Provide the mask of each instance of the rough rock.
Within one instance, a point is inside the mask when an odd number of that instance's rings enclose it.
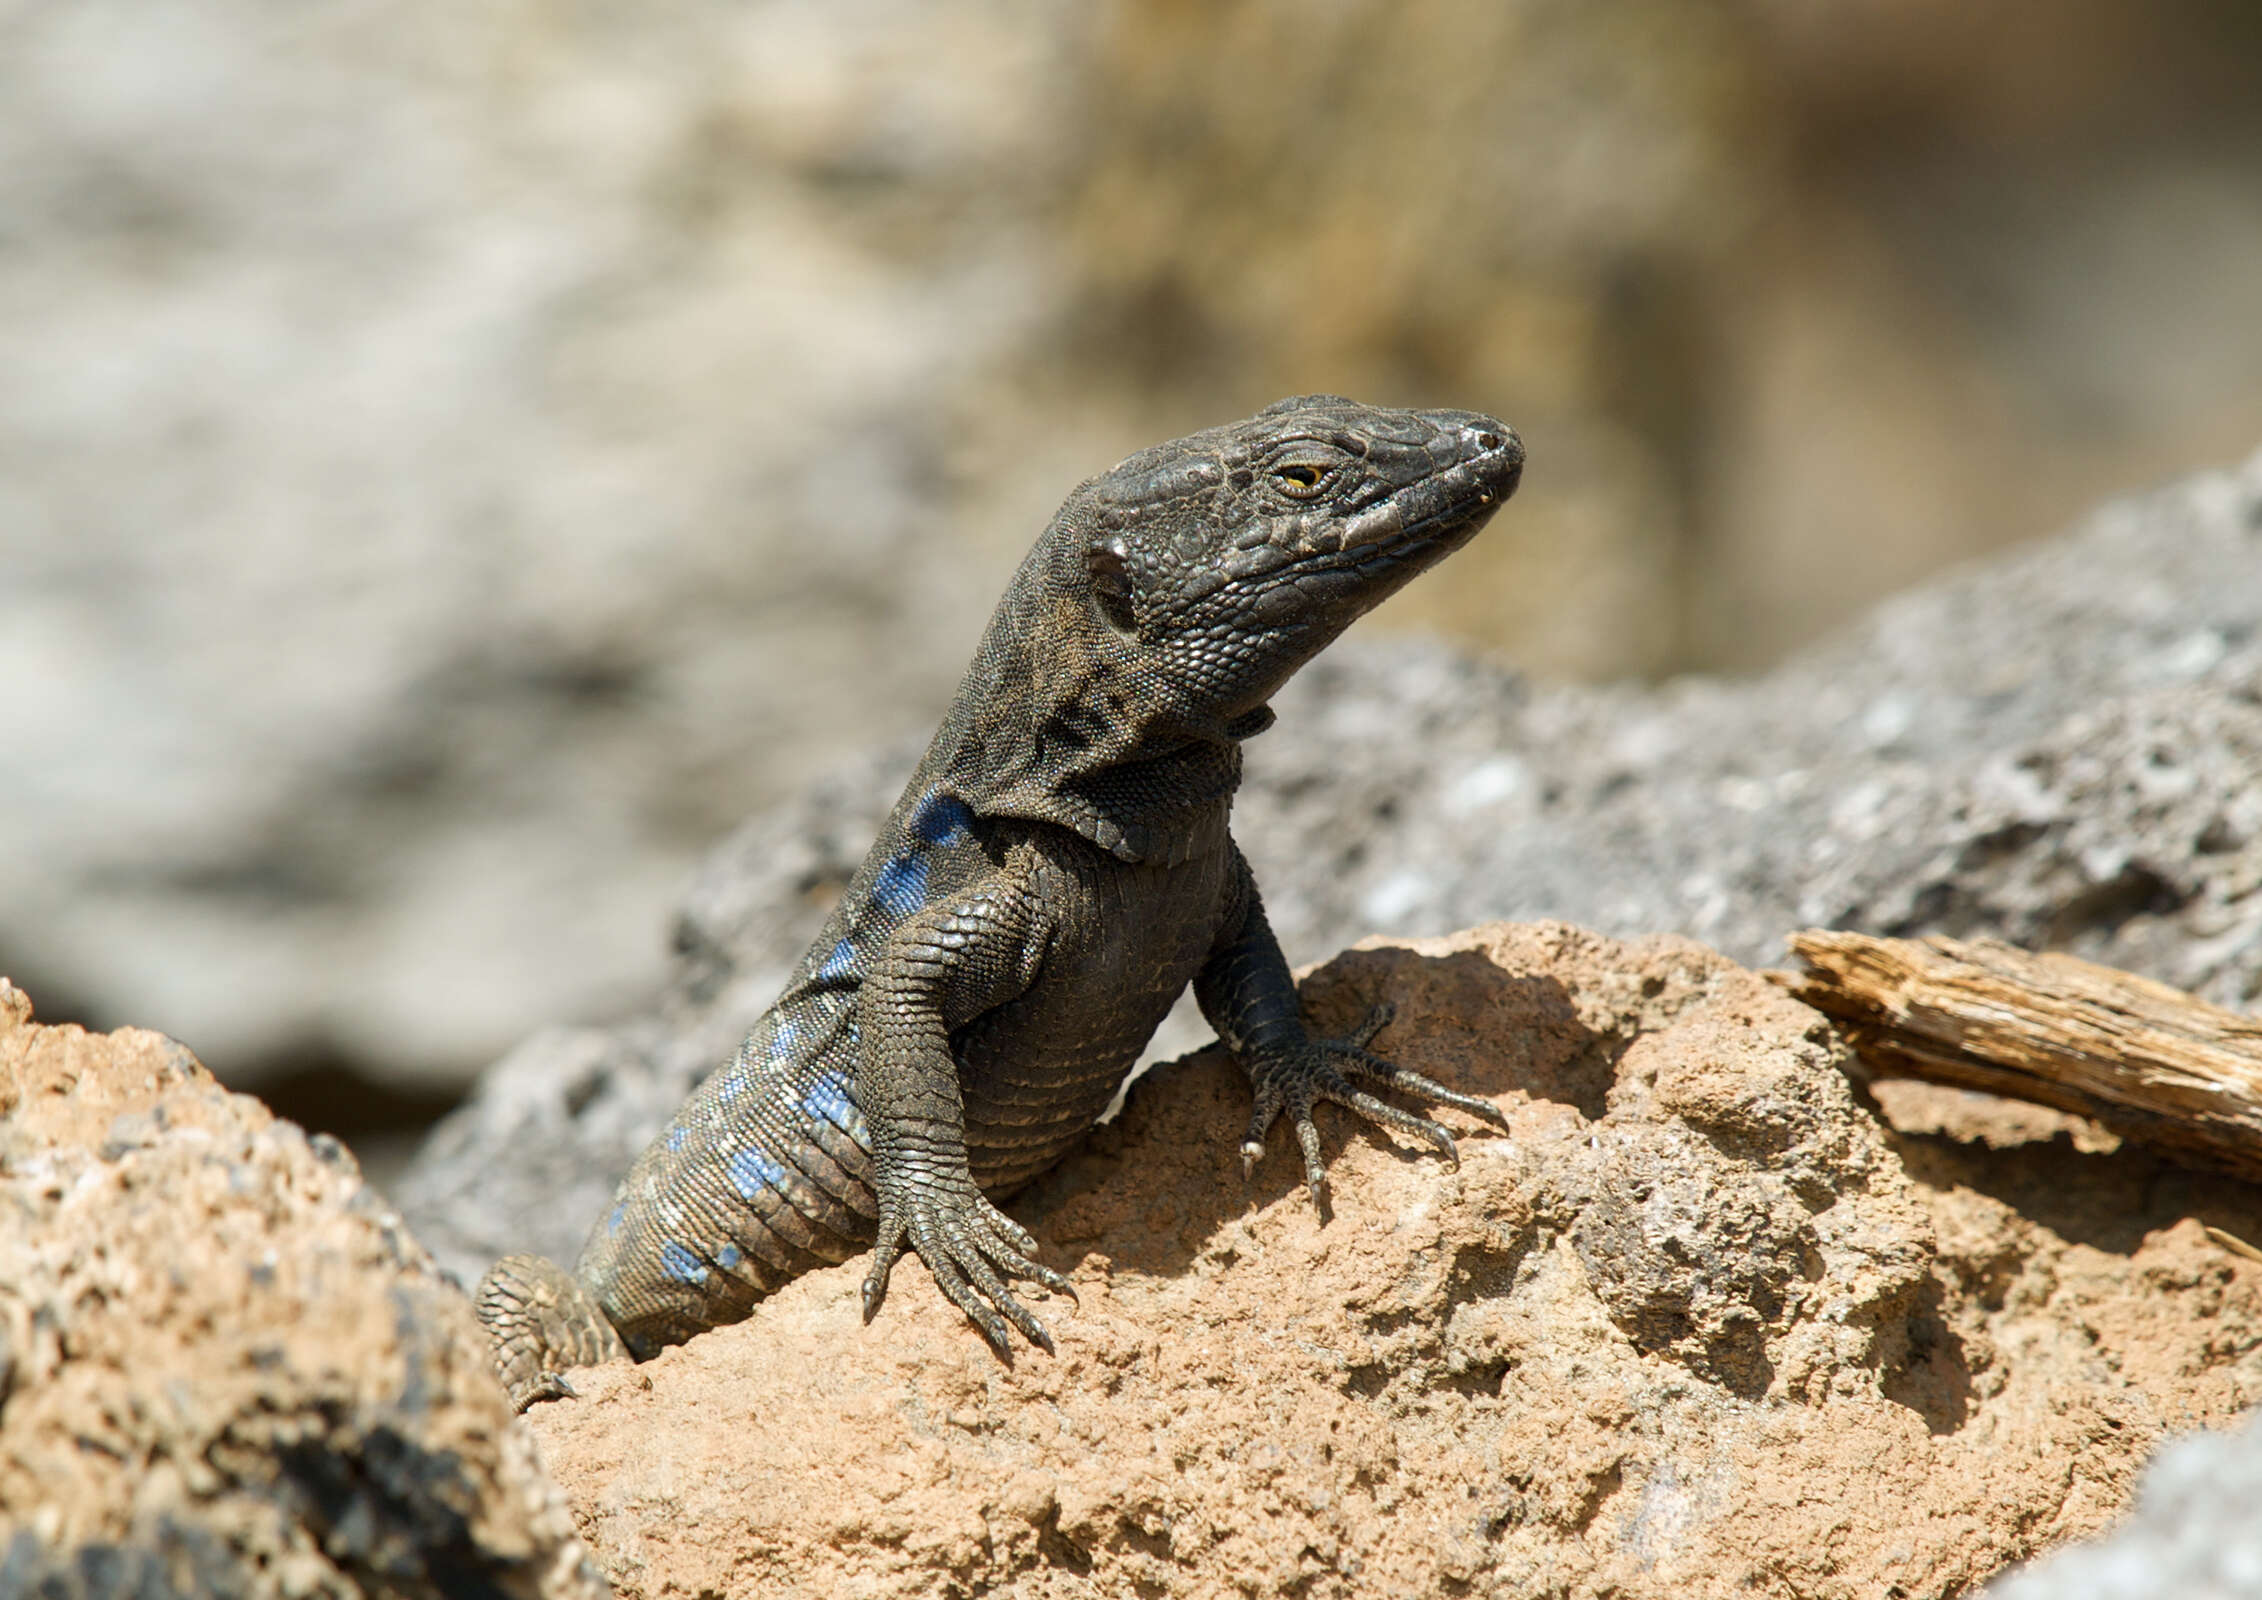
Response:
[[[2064,1138],[1999,1152],[1887,1130],[1860,1101],[1823,1019],[1749,971],[1677,937],[1622,944],[1558,924],[1361,947],[1310,977],[1305,1000],[1317,1024],[1342,1027],[1380,998],[1399,1007],[1387,1046],[1407,1066],[1495,1097],[1512,1123],[1507,1137],[1465,1121],[1458,1169],[1322,1113],[1336,1184],[1331,1216],[1316,1217],[1282,1140],[1245,1183],[1233,1148],[1248,1102],[1237,1072],[1212,1053],[1149,1074],[1116,1122],[1014,1206],[1081,1297],[1052,1317],[1061,1352],[1001,1365],[917,1270],[899,1270],[876,1322],[860,1324],[857,1263],[809,1275],[727,1327],[645,1363],[583,1373],[584,1398],[529,1413],[584,1533],[620,1594],[1373,1594],[1950,1596],[2038,1549],[2097,1530],[2127,1502],[2147,1453],[2169,1432],[2226,1420],[2262,1392],[2262,1269],[2209,1243],[2201,1221],[2250,1235],[2262,1215],[2257,1190],[2182,1174],[2136,1152],[2080,1154]]]
[[[308,1137],[246,1096],[226,1094],[184,1048],[158,1033],[35,1026],[24,993],[0,979],[0,1594],[72,1600],[112,1596],[595,1596],[603,1590],[522,1425],[510,1415],[473,1314],[333,1140]]]
[[[1431,645],[1344,640],[1285,689],[1277,727],[1253,744],[1235,824],[1290,957],[1312,960],[1371,931],[1426,933],[1502,916],[1563,918],[1619,935],[1679,931],[1747,962],[1779,962],[1786,931],[1816,924],[1891,934],[1990,934],[2141,971],[2235,1008],[2252,1004],[2262,969],[2262,632],[2262,458],[2105,508],[2068,536],[1893,601],[1838,639],[1752,682],[1688,680],[1645,691],[1546,686]],[[422,1238],[465,1277],[514,1248],[570,1259],[620,1173],[773,996],[867,846],[917,752],[904,744],[868,755],[743,826],[713,852],[676,921],[677,975],[659,1006],[614,1028],[549,1031],[513,1052],[429,1142],[396,1191]],[[1156,1059],[1195,1048],[1208,1034],[1185,1008],[1150,1051]]]

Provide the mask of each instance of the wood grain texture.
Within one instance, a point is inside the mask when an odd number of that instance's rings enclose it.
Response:
[[[2034,954],[1994,940],[1895,939],[1809,929],[1787,941],[1810,969],[1788,982],[1793,993],[1839,1022],[1867,1067],[1881,1076],[1912,1076],[2044,1104],[2094,1119],[2120,1134],[2192,1163],[2262,1182],[2262,1020],[2217,1007],[2156,981],[2059,954]]]

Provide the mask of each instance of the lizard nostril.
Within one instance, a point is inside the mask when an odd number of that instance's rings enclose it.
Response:
[[[1500,435],[1489,431],[1478,433],[1475,437],[1475,441],[1482,450],[1489,452],[1501,448],[1504,441]]]

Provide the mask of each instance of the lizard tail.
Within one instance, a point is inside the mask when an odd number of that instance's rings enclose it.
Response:
[[[522,1412],[535,1401],[574,1393],[562,1374],[569,1368],[627,1359],[629,1352],[602,1310],[581,1283],[549,1260],[534,1255],[516,1254],[499,1259],[478,1285],[475,1307],[493,1342],[496,1365],[515,1411]]]

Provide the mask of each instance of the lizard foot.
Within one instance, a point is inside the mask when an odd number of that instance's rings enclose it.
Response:
[[[870,1321],[880,1306],[890,1272],[908,1240],[946,1296],[974,1322],[1000,1357],[1010,1358],[1008,1322],[1036,1346],[1052,1354],[1055,1345],[1047,1329],[1006,1288],[1006,1278],[1029,1280],[1075,1300],[1074,1288],[1065,1277],[1034,1259],[1038,1244],[1030,1234],[989,1202],[967,1175],[954,1178],[927,1177],[904,1185],[897,1194],[883,1193],[877,1245],[862,1293],[865,1320]]]
[[[515,1411],[522,1412],[537,1401],[576,1395],[562,1373],[568,1368],[628,1359],[629,1353],[609,1320],[577,1279],[542,1257],[520,1254],[499,1259],[480,1283],[475,1298],[477,1311],[493,1342],[496,1366]]]
[[[1457,1167],[1459,1152],[1449,1131],[1436,1122],[1387,1103],[1358,1087],[1353,1078],[1418,1095],[1434,1103],[1454,1107],[1506,1130],[1507,1117],[1487,1099],[1452,1091],[1424,1075],[1397,1066],[1366,1048],[1394,1017],[1394,1007],[1378,1003],[1351,1034],[1342,1040],[1311,1040],[1291,1048],[1253,1053],[1245,1057],[1256,1100],[1252,1119],[1240,1148],[1246,1177],[1264,1153],[1266,1135],[1284,1110],[1288,1114],[1303,1156],[1307,1187],[1316,1206],[1325,1207],[1329,1187],[1311,1107],[1323,1100],[1343,1105],[1375,1124],[1400,1130],[1426,1141]]]

